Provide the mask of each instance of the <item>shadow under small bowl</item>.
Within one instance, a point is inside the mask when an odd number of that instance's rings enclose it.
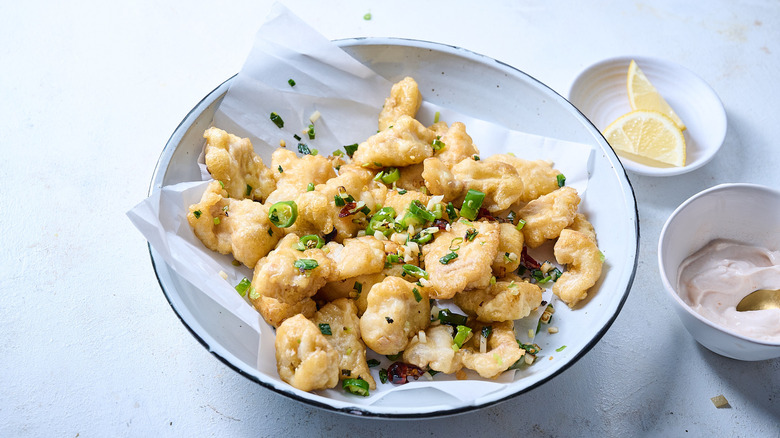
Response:
[[[720,148],[725,138],[727,127],[726,112],[717,94],[704,80],[689,70],[677,64],[657,58],[624,56],[603,60],[587,68],[577,76],[570,89],[569,100],[576,107],[602,132],[617,118],[631,111],[627,88],[627,72],[632,58],[639,67],[685,123],[687,128],[684,132],[686,143],[686,165],[681,167],[656,167],[636,162],[620,155],[620,160],[626,169],[647,176],[669,176],[682,174],[701,167],[711,160]]]
[[[661,232],[658,247],[658,262],[662,282],[680,320],[696,341],[717,354],[738,360],[755,361],[780,357],[780,342],[772,342],[753,339],[734,332],[707,319],[689,306],[677,293],[678,268],[685,259],[714,239],[725,239],[774,250],[780,249],[780,195],[780,191],[760,185],[735,183],[719,185],[705,190],[689,198],[670,215]]]

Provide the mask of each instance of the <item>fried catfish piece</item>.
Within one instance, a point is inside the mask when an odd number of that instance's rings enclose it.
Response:
[[[424,168],[424,163],[418,163],[405,167],[399,168],[400,175],[399,179],[395,182],[395,186],[398,188],[410,191],[416,191],[418,192],[425,187],[425,181],[422,175]]]
[[[423,288],[417,288],[414,284],[397,277],[387,277],[380,283],[374,285],[371,289],[367,298],[367,307],[360,319],[360,327],[362,338],[366,345],[377,353],[385,355],[397,354],[405,349],[411,337],[420,330],[424,330],[429,325],[430,311],[429,297]]]
[[[464,367],[475,371],[483,378],[495,378],[510,367],[525,354],[525,350],[521,349],[517,342],[513,328],[515,323],[512,320],[490,324],[491,328],[487,343],[487,350],[484,354],[480,352],[479,343],[482,328],[486,325],[477,324],[473,329],[474,336],[464,345],[462,360]]]
[[[380,272],[384,269],[386,256],[383,242],[371,236],[363,236],[361,237],[344,239],[343,245],[336,242],[330,242],[325,245],[328,257],[335,262],[335,269],[333,274],[327,281],[339,281],[358,276],[362,274],[372,274]]]
[[[328,180],[337,176],[332,161],[324,156],[320,155],[305,155],[299,158],[293,151],[287,149],[279,148],[272,155],[272,172],[276,180],[276,190],[268,196],[266,204],[270,205],[276,202],[293,200],[301,193],[305,192],[310,183],[315,185],[324,183]]]
[[[276,328],[287,319],[296,315],[300,314],[308,318],[313,317],[317,309],[315,301],[311,298],[306,298],[294,303],[289,303],[270,297],[261,295],[253,289],[250,289],[249,297],[251,302],[267,323]]]
[[[253,269],[259,259],[267,255],[274,247],[282,235],[278,228],[271,223],[268,217],[268,207],[248,199],[238,200],[230,198],[219,182],[213,181],[208,186],[199,203],[190,206],[187,219],[195,234],[207,248],[222,254],[232,254],[235,259]]]
[[[378,118],[378,127],[379,131],[383,131],[393,125],[401,116],[415,117],[422,103],[422,97],[418,85],[414,79],[410,77],[406,77],[392,86],[390,96],[386,98],[382,109]]]
[[[379,169],[383,167],[402,167],[420,163],[427,158],[433,155],[432,143],[435,138],[435,134],[412,117],[405,115],[395,121],[392,126],[373,135],[359,145],[352,158],[355,164],[372,169]]]
[[[456,293],[469,289],[485,288],[489,285],[492,274],[492,265],[497,253],[499,241],[499,224],[483,221],[466,223],[459,221],[452,224],[450,230],[437,233],[433,242],[423,246],[423,252],[425,268],[429,275],[428,285],[433,288],[432,298],[443,299],[452,298]],[[457,257],[442,264],[442,258],[451,253],[456,253]]]
[[[276,182],[272,171],[265,166],[261,158],[255,154],[251,141],[245,138],[241,138],[217,128],[213,127],[206,130],[204,135],[206,139],[205,156],[205,162],[208,170],[214,179],[222,182],[230,198],[239,199],[249,198],[262,202],[276,189]]]
[[[324,236],[336,231],[334,241],[341,242],[347,238],[356,236],[358,231],[365,228],[367,215],[366,210],[370,214],[376,211],[384,202],[388,190],[386,186],[373,180],[373,174],[369,171],[352,170],[345,171],[323,183],[316,185],[312,191],[304,191],[295,198],[298,210],[298,218],[295,224],[287,230],[301,234],[317,234]],[[336,197],[340,197],[341,202],[337,205]]]
[[[496,278],[501,278],[514,271],[520,266],[520,257],[523,249],[524,239],[522,232],[510,223],[499,223],[500,230],[499,243],[497,253],[492,265],[492,269],[493,273]]]
[[[563,187],[531,201],[518,211],[518,217],[525,221],[522,231],[524,235],[526,245],[530,248],[535,248],[541,245],[546,241],[557,238],[563,229],[569,226],[574,220],[580,200],[576,190],[570,187]]]
[[[444,202],[452,202],[456,205],[461,205],[469,189],[473,189],[486,194],[481,207],[491,212],[495,212],[507,209],[518,200],[524,183],[512,165],[496,161],[491,162],[469,158],[462,160],[451,167],[436,157],[424,161],[423,177],[429,192],[433,195],[444,195]]]
[[[588,221],[586,216],[582,213],[577,213],[575,216],[573,221],[567,228],[572,230],[577,231],[585,235],[591,239],[595,242],[597,242],[597,239],[595,230],[591,223]]]
[[[558,263],[566,264],[566,269],[553,286],[553,292],[572,308],[580,301],[587,297],[588,290],[597,282],[600,277],[603,263],[601,253],[594,240],[584,234],[574,230],[564,229],[561,233],[554,247],[554,254]]]
[[[476,315],[478,321],[488,323],[498,321],[506,321],[520,319],[529,315],[531,311],[539,306],[542,300],[542,292],[539,286],[515,277],[511,277],[497,282],[487,288],[461,292],[455,295],[454,302],[465,312],[471,315]]]
[[[452,325],[440,325],[428,327],[425,331],[414,336],[403,353],[403,362],[417,366],[423,369],[429,369],[449,374],[457,372],[463,366],[461,360],[462,353],[453,349],[454,342]]]
[[[314,298],[319,303],[327,303],[342,298],[348,298],[354,300],[357,307],[357,314],[360,316],[364,313],[367,307],[367,297],[372,287],[386,278],[388,276],[383,272],[361,275],[337,281],[332,281],[325,284],[317,293]]]
[[[485,159],[485,161],[493,161],[500,162],[512,165],[516,170],[523,182],[523,187],[520,193],[519,201],[526,203],[531,201],[541,196],[552,192],[559,188],[557,177],[561,172],[553,168],[553,163],[545,160],[528,160],[520,158],[510,154],[496,154]]]
[[[335,263],[325,253],[322,249],[313,248],[302,251],[298,250],[299,237],[294,234],[287,234],[267,256],[259,260],[255,268],[252,284],[255,293],[259,295],[273,298],[288,304],[294,304],[311,297],[318,291],[335,272]]]
[[[366,347],[361,338],[356,304],[351,300],[346,298],[342,298],[325,305],[316,312],[312,320],[320,329],[330,343],[338,352],[340,357],[339,370],[339,376],[341,380],[352,378],[360,378],[368,382],[370,389],[376,389],[376,384],[369,370],[366,357]]]
[[[442,160],[446,165],[452,166],[468,158],[472,158],[480,152],[473,143],[473,139],[467,134],[465,125],[460,122],[454,122],[446,131],[443,135],[439,134],[439,139],[445,146],[434,156]]]
[[[340,356],[336,348],[331,345],[315,324],[302,315],[296,315],[284,321],[276,330],[275,351],[278,372],[282,380],[296,388],[305,391],[333,388],[339,383],[339,372]]]

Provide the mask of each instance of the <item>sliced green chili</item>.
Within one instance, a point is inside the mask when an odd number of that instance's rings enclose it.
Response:
[[[391,207],[383,207],[372,216],[366,229],[366,235],[374,235],[377,230],[386,236],[389,236],[394,230],[396,211]]]
[[[418,217],[422,219],[426,222],[431,222],[436,219],[433,213],[429,212],[422,204],[419,200],[413,200],[409,205],[409,212],[413,215]]]
[[[308,183],[307,187],[307,191],[310,192],[310,191],[314,191],[315,187],[316,186],[312,183]]]
[[[300,251],[303,251],[307,249],[322,248],[326,242],[319,236],[314,234],[301,237],[296,248]]]
[[[459,349],[461,348],[463,344],[471,333],[472,329],[466,326],[462,325],[458,325],[456,328],[457,332],[453,340],[454,345]]]
[[[526,223],[527,222],[523,219],[519,219],[518,222],[518,223],[515,228],[518,230],[522,230],[522,229]]]
[[[475,220],[485,197],[485,193],[472,189],[470,189],[466,195],[460,211],[460,215],[470,220]]]
[[[439,259],[440,263],[445,265],[449,263],[451,261],[458,257],[458,254],[455,252],[451,252],[443,256]]]
[[[314,269],[318,267],[318,262],[313,259],[297,259],[293,264],[293,266],[301,270],[310,270]]]
[[[414,287],[412,291],[415,298],[416,302],[420,302],[422,299],[422,297],[418,289]]]
[[[246,277],[244,277],[235,287],[236,290],[242,297],[246,295],[247,290],[249,289],[251,285],[251,281]]]
[[[342,384],[342,388],[346,391],[353,394],[362,396],[367,397],[369,394],[369,386],[368,382],[360,378],[354,379],[345,379]]]
[[[281,201],[272,205],[269,210],[268,216],[271,222],[276,226],[280,228],[285,228],[293,225],[298,216],[297,205],[294,201]]]
[[[410,275],[417,278],[423,278],[428,279],[429,275],[426,271],[417,266],[409,264],[405,264],[402,266],[403,274]]]
[[[391,168],[382,172],[381,180],[386,184],[391,184],[399,180],[400,176],[400,170],[397,168]]]

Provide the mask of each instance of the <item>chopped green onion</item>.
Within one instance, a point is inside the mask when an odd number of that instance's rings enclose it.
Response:
[[[213,224],[215,225],[219,225],[220,223],[220,218],[218,217],[214,217],[213,220]]]
[[[432,141],[432,146],[435,151],[443,150],[446,146],[446,144],[440,140],[440,136],[436,136],[438,137]]]
[[[324,246],[325,242],[320,236],[311,234],[301,237],[296,248],[298,251],[303,251],[307,249],[322,248]]]
[[[422,297],[418,289],[414,287],[412,291],[415,298],[416,302],[420,302],[422,299]]]
[[[480,157],[477,155],[475,155],[472,157],[474,161],[480,161]]]
[[[346,391],[353,394],[363,396],[365,397],[369,395],[369,386],[368,382],[360,378],[355,379],[345,379],[342,384],[342,388]]]
[[[366,235],[374,235],[376,231],[379,231],[386,236],[389,236],[394,230],[396,211],[391,207],[383,207],[372,216],[366,229]]]
[[[251,281],[246,277],[244,277],[235,287],[235,289],[242,297],[246,295],[247,290],[249,289],[251,285]]]
[[[391,184],[397,181],[400,177],[400,170],[397,168],[391,168],[382,172],[381,180],[386,184]]]
[[[388,382],[388,373],[387,369],[381,368],[378,373],[380,380],[381,384],[382,382],[383,384]]]
[[[391,268],[393,264],[397,264],[400,263],[400,256],[396,254],[388,254],[386,258],[385,267],[386,268]]]
[[[319,329],[323,335],[332,335],[332,333],[330,325],[326,323],[322,323],[318,324]]]
[[[358,149],[358,144],[356,143],[351,145],[346,145],[345,144],[344,149],[349,157],[351,158],[356,150]]]
[[[457,219],[458,215],[457,211],[456,211],[452,202],[448,202],[447,206],[446,207],[446,211],[451,222],[452,221],[456,219]]]
[[[395,361],[401,358],[402,357],[402,353],[400,351],[399,353],[388,355],[386,355],[387,358],[392,361]]]
[[[273,236],[273,231],[270,227],[267,231],[267,232],[269,236]]]
[[[302,139],[298,134],[294,134],[293,136],[296,141],[300,141]]]
[[[315,129],[313,124],[309,124],[308,127],[307,133],[308,137],[310,140],[314,140],[315,138]]]
[[[431,233],[426,229],[423,229],[409,240],[416,243],[420,245],[425,244],[431,241],[433,237]]]
[[[472,189],[470,189],[466,195],[460,211],[460,215],[470,220],[475,220],[485,197],[485,193]]]
[[[354,289],[357,293],[358,294],[362,293],[362,288],[363,286],[361,282],[356,281],[353,286],[353,291]]]
[[[288,84],[292,87],[296,85],[296,82],[292,79],[288,79]]]
[[[473,241],[475,238],[479,233],[475,228],[469,228],[466,233],[464,238],[468,241]]]
[[[512,211],[510,211],[506,218],[506,220],[513,225],[516,218],[516,213],[513,209]]]
[[[556,177],[558,188],[562,187],[565,185],[566,177],[562,174],[558,174]]]
[[[372,358],[367,360],[367,364],[369,368],[375,367],[381,364],[380,363],[378,360]]]
[[[429,275],[426,271],[417,266],[409,264],[405,264],[402,266],[403,274],[410,275],[417,278],[423,278],[428,279]]]
[[[391,317],[387,316],[385,318],[387,323],[390,324],[392,324],[394,321]]]
[[[457,349],[460,349],[471,333],[472,329],[466,326],[462,325],[458,325],[456,328],[457,332],[453,340],[455,346],[457,346]]]
[[[199,219],[202,214],[203,213],[199,210],[195,210],[194,212],[193,210],[193,214],[197,220],[198,219]]]
[[[297,259],[293,264],[293,266],[301,270],[310,270],[314,269],[318,267],[318,262],[313,259]]]
[[[293,225],[298,216],[297,205],[294,201],[281,201],[272,205],[269,210],[268,216],[271,222],[276,226],[280,228],[285,228]]]
[[[279,128],[283,128],[284,124],[284,122],[282,118],[276,113],[275,112],[271,112],[270,116],[270,120]]]
[[[451,261],[458,257],[458,254],[455,252],[451,252],[443,256],[439,259],[440,263],[445,265],[449,263]]]
[[[481,329],[481,333],[482,337],[487,339],[490,335],[492,332],[492,327],[490,326],[486,326]]]
[[[559,352],[560,352],[564,350],[566,347],[566,345],[562,345],[562,346],[558,348],[554,351]]]
[[[518,230],[520,230],[523,228],[526,223],[527,222],[523,219],[519,219],[518,223],[515,228]]]
[[[465,239],[458,237],[457,238],[453,238],[450,244],[449,249],[451,251],[456,251],[460,249],[460,245],[463,241]],[[452,247],[455,246],[454,248]]]
[[[224,183],[220,180],[218,180],[219,183],[222,189],[224,189],[225,188]]]
[[[534,355],[538,354],[541,350],[541,348],[536,344],[524,344],[518,341],[517,341],[520,348],[524,349],[528,354]]]
[[[365,15],[364,13],[363,19],[366,21],[370,21],[372,18],[372,14],[370,13],[366,13]]]
[[[248,197],[250,196],[253,190],[252,186],[248,184],[246,186],[245,196]]]
[[[278,171],[279,173],[283,173],[284,171],[281,165],[278,166]]]
[[[440,118],[440,113],[438,110],[434,115],[434,123],[438,123]]]
[[[303,143],[298,143],[297,148],[298,148],[298,152],[304,155],[315,155],[317,154],[312,154],[312,152],[308,146],[309,145],[307,145]]]
[[[344,155],[344,151],[343,153],[341,150],[337,150],[332,153],[333,156],[337,156],[339,157]]]
[[[458,325],[464,325],[468,320],[467,316],[454,313],[448,309],[443,309],[439,311],[438,316],[439,321],[444,324],[457,326]]]
[[[413,215],[418,217],[422,219],[426,222],[431,222],[436,219],[433,213],[429,212],[421,203],[418,199],[409,204],[409,212]]]
[[[315,189],[315,185],[312,183],[308,183],[307,188],[307,192],[313,191]]]

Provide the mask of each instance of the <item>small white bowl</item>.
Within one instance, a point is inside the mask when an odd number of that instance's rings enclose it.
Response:
[[[711,160],[722,145],[727,129],[726,113],[718,96],[706,82],[686,68],[671,62],[655,58],[626,56],[604,60],[589,67],[578,75],[569,90],[569,100],[602,132],[612,122],[622,115],[631,111],[627,90],[627,73],[630,61],[634,60],[687,126],[684,132],[686,143],[686,165],[682,167],[655,167],[642,164],[621,156],[620,160],[626,169],[639,174],[650,176],[666,176],[677,175],[697,169]]]
[[[661,232],[658,247],[658,262],[662,282],[672,301],[676,312],[685,327],[698,342],[715,353],[735,359],[750,361],[770,359],[780,357],[780,342],[763,341],[749,338],[710,321],[690,307],[677,293],[678,268],[686,258],[714,239],[726,239],[775,250],[780,248],[780,191],[760,185],[735,183],[718,185],[694,195],[683,203],[670,215]]]

